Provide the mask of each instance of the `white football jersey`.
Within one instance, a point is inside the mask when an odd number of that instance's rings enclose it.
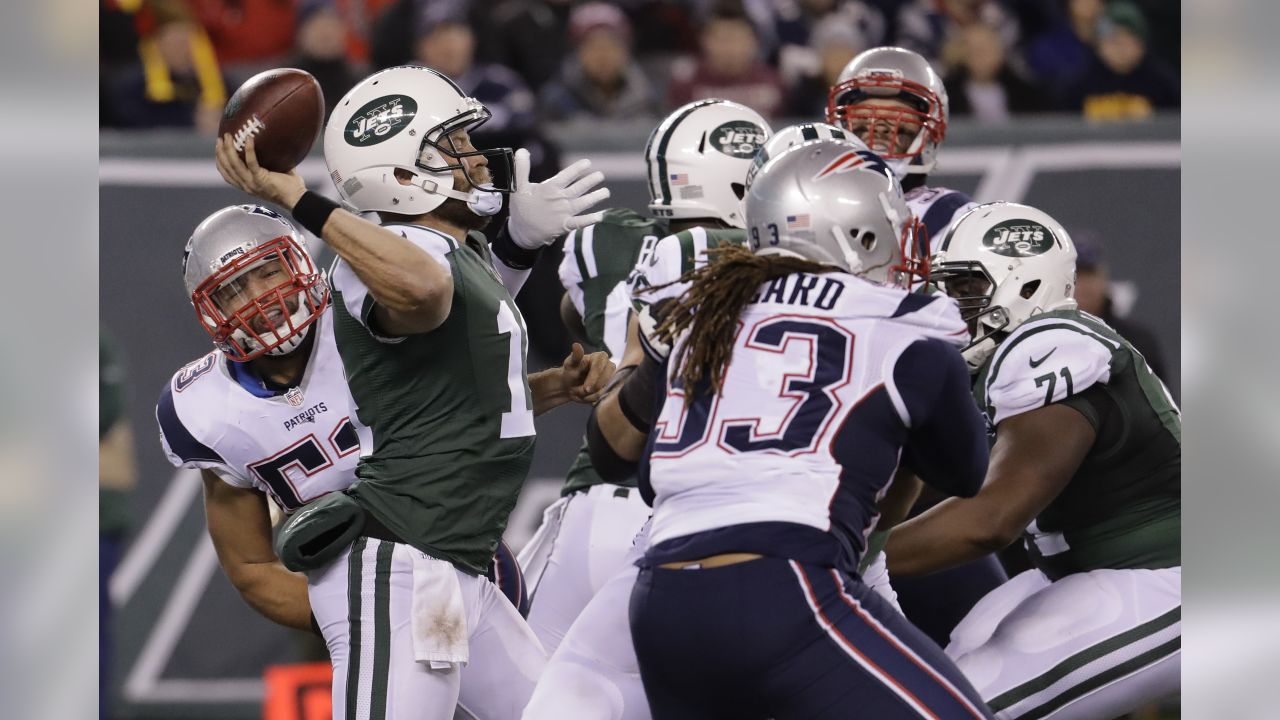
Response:
[[[943,187],[932,187],[920,186],[904,194],[904,198],[913,215],[924,224],[930,243],[930,255],[937,253],[947,232],[955,220],[977,205],[968,195],[962,192]]]
[[[791,523],[830,533],[834,519],[844,532],[865,536],[874,525],[877,504],[898,465],[901,443],[885,443],[879,429],[889,425],[911,429],[913,420],[893,376],[901,353],[918,340],[937,339],[948,354],[967,340],[968,333],[954,301],[941,295],[925,296],[874,284],[844,273],[800,274],[767,282],[740,317],[739,330],[721,393],[701,396],[687,406],[680,382],[673,383],[653,428],[647,478],[655,496],[652,536],[653,544],[724,527],[757,523]]]
[[[156,410],[161,442],[169,459],[175,466],[211,470],[234,487],[257,489],[269,494],[281,508],[289,512],[326,493],[345,489],[354,483],[360,443],[351,419],[351,400],[333,333],[333,316],[331,308],[319,317],[311,330],[316,336],[301,383],[283,394],[274,394],[216,350],[180,369],[163,388]]]

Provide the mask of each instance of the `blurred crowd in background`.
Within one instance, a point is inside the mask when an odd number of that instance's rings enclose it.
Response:
[[[318,78],[330,109],[355,82],[374,70],[407,63],[426,64],[447,74],[494,112],[486,132],[517,140],[534,132],[541,121],[657,118],[694,98],[722,97],[743,102],[771,118],[822,116],[828,90],[847,61],[866,48],[895,43],[926,55],[945,79],[953,116],[997,123],[1025,113],[1064,112],[1096,120],[1137,120],[1180,105],[1180,4],[1163,0],[624,0],[610,3],[563,0],[100,0],[100,125],[115,128],[191,127],[212,135],[227,96],[247,78],[266,68],[289,66],[305,69]]]

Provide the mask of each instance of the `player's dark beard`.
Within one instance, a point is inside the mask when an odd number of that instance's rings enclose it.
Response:
[[[491,217],[478,215],[469,208],[466,202],[452,198],[448,198],[431,213],[442,220],[468,231],[477,230],[482,230],[490,224]]]

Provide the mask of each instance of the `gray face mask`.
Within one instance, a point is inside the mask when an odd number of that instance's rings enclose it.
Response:
[[[466,202],[469,209],[478,216],[486,217],[494,215],[502,209],[503,203],[502,194],[488,189],[493,187],[492,183],[486,183],[481,186],[482,189],[473,189],[469,195]]]

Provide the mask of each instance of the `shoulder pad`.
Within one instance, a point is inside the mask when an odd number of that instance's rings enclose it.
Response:
[[[935,338],[957,347],[961,347],[969,341],[970,336],[967,326],[962,319],[956,301],[944,295],[938,294],[905,293],[889,318],[899,323],[909,325],[919,330],[928,337]]]
[[[685,272],[693,268],[696,250],[700,245],[705,252],[706,234],[700,227],[661,237],[648,254],[642,255],[628,281],[628,292],[637,311],[650,304],[669,297],[678,297],[684,289],[675,285],[655,290],[651,289],[676,281]]]
[[[985,381],[984,394],[991,423],[996,424],[1007,418],[1063,400],[1096,384],[1109,382],[1113,358],[1122,348],[1120,344],[1093,331],[1083,324],[1066,318],[1040,318],[1026,322],[999,346],[990,361],[991,367]]]
[[[156,418],[160,433],[161,444],[170,462],[175,466],[199,468],[225,464],[223,459],[218,453],[195,437],[184,422],[174,395],[179,394],[191,385],[182,386],[184,379],[190,378],[192,368],[204,367],[204,360],[216,358],[216,352],[178,371],[162,389],[156,407]],[[201,375],[213,367],[211,361]]]

